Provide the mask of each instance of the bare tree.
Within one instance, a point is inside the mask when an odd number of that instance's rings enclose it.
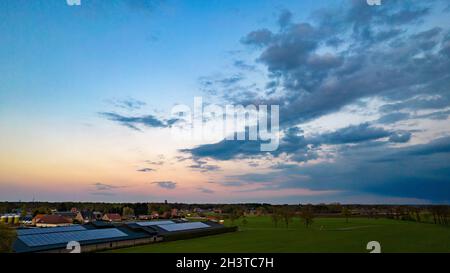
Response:
[[[279,209],[276,209],[274,208],[271,215],[271,219],[275,226],[276,228],[278,225],[278,223],[280,219],[280,216]]]
[[[280,217],[284,222],[287,229],[289,225],[289,223],[291,223],[294,216],[294,214],[293,210],[288,207],[284,207],[279,211]]]
[[[313,223],[314,215],[313,210],[311,206],[307,205],[302,208],[300,213],[300,217],[303,221],[306,227],[308,228]]]
[[[344,216],[346,219],[346,223],[350,222],[349,221],[349,217],[351,216],[351,211],[348,209],[349,208],[344,206],[341,211],[343,217]]]

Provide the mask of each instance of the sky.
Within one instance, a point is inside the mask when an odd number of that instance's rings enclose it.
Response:
[[[82,0],[80,6],[68,6],[65,0],[30,1],[20,0],[3,0],[0,6],[0,200],[144,202],[234,203],[238,202],[297,203],[325,203],[409,204],[450,203],[450,5],[445,1],[382,0],[379,6],[368,5],[365,0],[320,1],[230,0]],[[269,152],[260,150],[261,141],[217,139],[179,139],[173,130],[181,119],[171,112],[174,106],[182,104],[193,108],[195,97],[201,97],[205,105],[279,105],[279,144],[277,149]]]

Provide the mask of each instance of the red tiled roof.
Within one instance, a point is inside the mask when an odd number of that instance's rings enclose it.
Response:
[[[113,220],[121,220],[121,218],[120,214],[116,213],[108,213],[105,215],[108,219]]]
[[[34,220],[38,221],[37,220],[39,219],[44,217],[45,216],[47,215],[43,214],[37,214],[34,218]]]
[[[71,223],[73,222],[69,219],[65,217],[58,215],[39,215],[35,217],[36,221],[36,223],[51,224],[62,224]]]

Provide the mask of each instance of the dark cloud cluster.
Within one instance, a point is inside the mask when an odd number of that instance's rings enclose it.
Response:
[[[114,100],[110,100],[109,103],[116,107],[121,108],[125,110],[136,110],[140,109],[145,106],[146,106],[146,103],[140,100],[139,100],[132,98],[125,98],[127,99]]]
[[[302,130],[297,127],[291,127],[285,130],[284,135],[277,150],[270,154],[276,156],[283,154],[292,155],[291,159],[297,162],[304,162],[318,158],[317,151],[324,144],[330,145],[353,144],[386,139],[391,142],[408,142],[411,136],[411,132],[399,131],[389,131],[380,127],[375,127],[367,123],[341,128],[335,131],[305,137]],[[254,156],[257,157],[264,154],[260,149],[261,142],[257,141],[245,141],[223,140],[217,143],[211,144],[201,145],[192,149],[183,149],[182,152],[189,153],[196,157],[207,157],[219,160],[225,160],[236,159]]]
[[[389,137],[389,141],[397,143],[404,143],[408,142],[411,138],[412,133],[410,132],[396,132]]]
[[[254,71],[256,68],[256,66],[254,65],[249,64],[242,60],[235,60],[233,64],[233,65],[239,69],[244,70],[250,71]]]
[[[167,121],[161,120],[156,117],[152,115],[136,116],[126,116],[111,112],[102,112],[98,114],[107,119],[118,123],[129,128],[134,130],[141,131],[140,126],[151,128],[165,128],[170,126],[174,122],[171,120]]]
[[[139,172],[149,172],[156,171],[154,169],[150,168],[143,168],[136,170]]]
[[[202,160],[196,157],[195,157],[193,158],[192,159],[194,163],[194,164],[188,166],[189,168],[199,170],[200,172],[219,171],[220,169],[220,167],[216,165],[210,164],[208,164],[208,162],[204,160]]]
[[[402,120],[408,119],[410,118],[410,114],[409,113],[397,112],[391,112],[393,113],[386,114],[379,118],[377,122],[383,124],[388,124],[395,123]]]
[[[115,194],[114,190],[125,187],[123,186],[115,186],[115,185],[98,182],[96,183],[93,184],[93,185],[95,189],[91,192],[92,195],[111,196],[115,195]]]
[[[402,148],[380,149],[380,145],[359,145],[351,148],[343,147],[339,157],[333,161],[301,166],[293,164],[278,164],[273,166],[273,172],[263,174],[259,173],[252,173],[226,177],[229,181],[220,184],[230,187],[238,187],[251,184],[258,185],[263,189],[306,188],[314,190],[327,190],[375,194],[383,196],[393,196],[407,198],[416,198],[438,202],[449,202],[450,183],[448,183],[450,172],[447,162],[450,158],[450,137],[443,137],[426,144],[415,145]]]
[[[199,77],[199,84],[202,91],[208,94],[213,95],[217,95],[217,88],[227,90],[225,89],[235,90],[236,86],[240,86],[241,82],[245,79],[244,75],[242,73],[239,73],[228,76],[219,75],[204,77]],[[234,65],[239,68],[245,70],[250,71],[255,69],[255,67],[249,65],[242,61],[235,61]]]
[[[274,165],[274,171],[268,174],[254,173],[229,178],[223,185],[230,186],[241,186],[247,183],[255,183],[271,189],[276,188],[303,187],[320,190],[341,190],[398,197],[419,198],[441,202],[450,200],[450,170],[446,164],[450,157],[450,141],[448,137],[430,138],[427,143],[418,145],[410,144],[414,130],[393,129],[397,122],[415,119],[448,120],[450,104],[450,17],[441,16],[441,21],[431,18],[441,12],[444,1],[384,1],[382,6],[372,7],[362,1],[353,0],[339,7],[328,7],[313,13],[309,22],[293,22],[291,11],[283,11],[278,18],[279,29],[273,30],[262,27],[250,32],[241,39],[242,44],[256,51],[259,55],[255,61],[267,69],[269,78],[265,91],[251,86],[244,91],[239,82],[229,82],[222,95],[227,102],[238,104],[280,104],[280,125],[284,133],[278,149],[271,156],[287,155],[289,162]],[[329,132],[307,136],[299,128],[305,123],[370,98],[377,98],[386,103],[379,108],[381,117],[376,121],[354,125]],[[260,143],[256,141],[223,141],[217,143],[204,145],[182,151],[199,158],[211,158],[217,160],[230,160],[265,156],[259,151]],[[334,145],[336,152],[331,160],[320,161],[316,164],[298,165],[297,163],[319,158],[324,145]],[[215,94],[221,94],[219,85],[210,85]],[[273,90],[283,90],[273,96]],[[432,111],[425,114],[422,110]]]
[[[213,190],[206,188],[202,187],[198,187],[200,188],[196,188],[201,192],[207,194],[213,194],[214,192]]]
[[[187,167],[194,170],[197,170],[204,173],[206,172],[213,171],[219,171],[221,170],[220,166],[212,164],[210,164],[205,160],[198,156],[193,155],[189,156],[180,155],[175,157],[176,161],[179,162],[183,162],[188,161],[192,162],[190,166],[189,164]],[[190,149],[182,149],[181,152],[186,153],[190,153]]]
[[[364,123],[359,125],[354,126],[350,126],[343,128],[331,133],[328,133],[318,136],[316,141],[326,144],[335,144],[356,143],[373,140],[375,140],[390,136],[392,133],[382,128],[378,127],[373,127],[368,123]]]
[[[269,44],[270,42],[273,38],[273,33],[269,30],[265,28],[253,31],[247,34],[241,41],[242,43],[250,45],[263,46]]]
[[[164,161],[160,160],[158,161],[146,160],[145,163],[152,165],[157,165],[161,166],[159,165],[164,165]]]
[[[152,184],[156,184],[158,186],[162,188],[171,190],[176,188],[177,184],[176,182],[168,181],[154,181],[156,182],[152,182]]]
[[[284,11],[279,18],[281,30],[274,32],[268,29],[261,29],[250,32],[242,39],[242,43],[261,49],[257,61],[266,66],[271,78],[270,85],[276,84],[287,92],[285,96],[278,98],[278,103],[282,106],[280,115],[285,126],[307,121],[338,110],[344,106],[363,98],[378,96],[392,101],[396,110],[407,107],[421,109],[427,106],[420,102],[420,94],[435,95],[432,107],[444,107],[449,105],[449,90],[443,86],[450,86],[450,60],[447,54],[448,41],[441,26],[436,26],[422,31],[418,31],[434,6],[438,6],[438,2],[424,2],[404,3],[400,1],[388,1],[380,7],[375,8],[368,5],[363,1],[350,1],[347,7],[335,8],[327,8],[314,13],[314,21],[308,22],[293,23],[289,12]],[[228,94],[227,98],[236,102],[252,103],[246,98],[242,98],[241,93],[234,96]],[[258,97],[253,94],[253,102],[267,101],[266,93],[260,92]],[[335,45],[336,50],[324,50],[324,46]],[[410,104],[411,97],[418,101],[414,104]]]
[[[121,187],[117,186],[116,186],[108,184],[98,182],[92,185],[96,186],[95,187],[97,191],[107,191],[119,188]]]

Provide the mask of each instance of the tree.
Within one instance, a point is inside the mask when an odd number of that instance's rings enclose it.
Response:
[[[148,205],[147,203],[148,211],[147,209],[147,214],[150,215],[155,211],[159,211],[159,206],[157,206],[157,205],[153,203],[149,203]]]
[[[349,217],[351,216],[351,214],[350,210],[346,207],[344,206],[342,209],[341,214],[342,212],[342,216],[346,218],[346,223],[350,222],[349,221]]]
[[[69,209],[66,205],[66,203],[59,203],[56,208],[58,212],[59,211],[67,211]]]
[[[244,216],[242,221],[242,225],[245,226],[246,226],[248,222],[246,217]]]
[[[415,218],[417,222],[421,222],[420,209],[416,208],[414,210],[415,214]]]
[[[294,212],[288,207],[284,207],[286,208],[282,208],[279,212],[280,214],[280,218],[283,219],[284,222],[286,226],[287,229],[288,227],[290,222],[291,224],[292,220],[293,216],[294,218]]]
[[[278,225],[278,223],[281,218],[280,215],[279,209],[276,209],[274,208],[271,215],[271,219],[275,226],[276,228]]]
[[[243,211],[238,208],[234,208],[234,210],[233,208],[229,214],[229,218],[232,224],[242,216],[243,216]]]
[[[16,233],[14,229],[3,224],[0,224],[0,253],[7,253],[12,252],[12,245],[15,240],[16,236]]]
[[[312,225],[314,217],[314,214],[311,206],[304,206],[301,210],[300,214],[300,218],[302,219],[304,223],[307,228],[311,225]]]
[[[134,211],[132,208],[128,207],[124,207],[123,210],[122,216],[126,218],[131,218],[135,216]]]
[[[395,211],[396,217],[398,220],[402,220],[403,214],[403,210],[400,206],[396,208]]]
[[[35,211],[34,209],[33,216],[33,217],[37,215],[38,214],[50,214],[51,212],[50,208],[42,206],[40,207],[38,207]]]
[[[26,204],[23,204],[22,208],[21,209],[21,215],[19,216],[23,217],[26,217],[27,215],[27,208]]]
[[[169,205],[165,204],[161,204],[159,207],[159,209],[157,210],[159,214],[159,215],[163,215],[166,212],[170,212],[171,208]]]
[[[259,216],[265,215],[267,212],[266,208],[262,206],[258,207],[256,210],[256,214]]]

